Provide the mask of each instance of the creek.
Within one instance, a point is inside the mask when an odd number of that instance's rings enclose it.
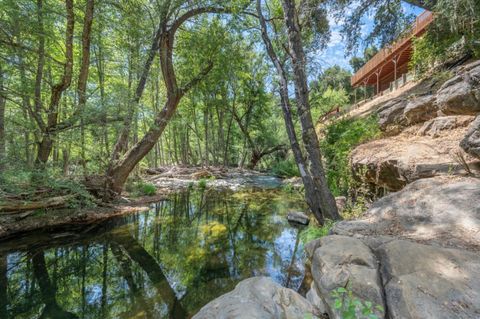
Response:
[[[0,243],[0,318],[189,318],[208,302],[233,289],[238,282],[248,277],[264,275],[289,288],[298,289],[304,277],[303,247],[299,237],[302,230],[286,222],[286,212],[293,210],[306,210],[305,203],[300,195],[270,189],[266,190],[245,190],[240,192],[191,190],[172,194],[168,199],[151,205],[148,211],[112,219],[105,222],[80,228],[30,233],[12,240]]]

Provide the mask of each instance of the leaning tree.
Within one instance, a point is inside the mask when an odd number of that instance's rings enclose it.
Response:
[[[91,178],[86,182],[91,187],[97,188],[107,198],[120,194],[129,175],[135,167],[147,154],[153,148],[169,122],[175,113],[181,100],[190,89],[207,76],[213,66],[212,62],[205,64],[203,69],[184,83],[179,83],[174,64],[174,58],[175,38],[178,31],[184,24],[202,14],[230,14],[241,11],[250,1],[230,1],[227,6],[221,1],[203,1],[169,0],[160,2],[160,15],[158,24],[152,40],[150,48],[139,78],[133,98],[133,102],[124,121],[123,130],[119,135],[112,152],[110,161],[105,175],[100,178]],[[158,54],[161,73],[166,91],[166,100],[163,106],[155,116],[152,124],[141,139],[127,150],[127,143],[132,127],[135,110],[143,94],[153,61]]]

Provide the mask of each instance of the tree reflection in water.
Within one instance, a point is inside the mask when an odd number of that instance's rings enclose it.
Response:
[[[278,283],[297,289],[303,277],[303,249],[298,239],[299,230],[288,225],[285,220],[286,212],[291,209],[304,209],[301,198],[278,192],[256,192],[245,193],[187,192],[174,195],[168,200],[156,204],[147,212],[116,219],[90,228],[52,234],[38,233],[13,241],[2,243],[0,250],[0,318],[188,318],[209,301],[230,290],[243,278],[260,275],[272,276]]]

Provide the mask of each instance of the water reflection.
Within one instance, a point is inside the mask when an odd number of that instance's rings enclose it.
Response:
[[[299,230],[288,225],[285,221],[285,214],[290,209],[302,209],[302,200],[289,195],[270,191],[268,192],[243,193],[187,192],[174,195],[170,200],[157,203],[147,212],[113,220],[90,228],[52,234],[38,233],[13,241],[0,243],[0,318],[188,318],[209,301],[230,290],[242,279],[258,275],[267,275],[284,285],[297,289],[303,277],[302,247],[298,239]]]

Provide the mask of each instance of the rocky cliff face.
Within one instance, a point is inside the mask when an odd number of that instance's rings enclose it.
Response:
[[[480,318],[480,179],[459,177],[453,178],[437,177],[414,182],[400,191],[377,201],[361,220],[340,222],[334,228],[331,235],[309,243],[307,247],[307,254],[311,260],[313,277],[312,294],[317,294],[330,318],[341,318],[331,297],[333,291],[339,287],[349,287],[354,297],[360,300],[368,300],[374,304],[384,306],[385,312],[377,311],[377,317],[394,319],[425,318],[437,319],[442,318]]]
[[[398,191],[411,182],[419,179],[443,175],[480,175],[480,120],[474,118],[480,113],[480,60],[455,69],[455,75],[444,83],[437,89],[423,83],[399,96],[377,106],[380,127],[387,137],[361,145],[351,154],[352,168],[356,177],[376,186],[383,187],[391,191]]]

